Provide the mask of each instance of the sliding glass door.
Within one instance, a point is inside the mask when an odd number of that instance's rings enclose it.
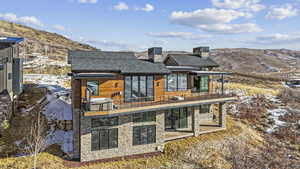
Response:
[[[165,114],[165,129],[170,129],[187,128],[188,126],[188,121],[187,116],[188,118],[187,108],[179,108],[175,109],[171,109],[166,111]]]

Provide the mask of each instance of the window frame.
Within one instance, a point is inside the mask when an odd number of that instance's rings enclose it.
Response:
[[[204,76],[200,76],[200,90],[199,88],[200,92],[209,92],[210,89],[209,84],[210,83],[210,79],[208,75]],[[207,78],[207,84],[205,83],[207,86],[207,88],[203,89],[202,86],[203,88],[202,83],[202,78],[205,78],[203,77]]]
[[[124,98],[125,102],[138,102],[142,100],[143,101],[153,101],[154,99],[154,75],[128,75],[124,77]],[[137,77],[137,81],[138,87],[137,85],[138,93],[137,97],[133,97],[133,77]],[[145,90],[142,92],[145,92],[146,96],[147,97],[141,97],[141,86],[142,80],[141,82],[141,77],[145,77],[143,86],[144,84]],[[126,84],[126,79],[129,80],[130,80],[130,83],[128,87]],[[151,86],[149,81],[152,81]],[[127,90],[130,88],[130,91]],[[128,97],[130,98],[127,98]]]
[[[143,126],[134,126],[133,129],[133,136],[132,134],[133,140],[133,146],[142,145],[152,144],[156,143],[156,125],[145,125]],[[147,133],[142,133],[145,132]]]
[[[92,118],[91,121],[91,126],[92,128],[103,127],[107,127],[118,126],[119,124],[119,117],[117,116],[115,117],[110,117],[96,118]],[[95,123],[99,123],[99,125],[95,125]]]
[[[87,90],[86,88],[87,91],[89,87],[88,88],[89,84],[88,86],[89,82],[97,82],[97,94],[95,94],[91,93],[90,96],[100,96],[100,81],[98,80],[87,80],[86,82],[86,86]]]
[[[133,122],[135,123],[150,122],[156,122],[156,112],[152,111],[150,112],[146,112],[133,114],[132,119],[133,117]]]
[[[92,130],[91,143],[91,151],[95,151],[111,149],[118,148],[119,142],[118,144],[119,133],[118,128],[109,128],[111,129],[106,129]],[[100,138],[104,136],[106,138]],[[106,143],[104,142],[107,141]]]
[[[211,104],[203,104],[205,105],[200,105],[199,108],[199,113],[202,114],[206,114],[210,113]],[[202,108],[205,106],[206,108]],[[206,110],[204,111],[201,110]],[[207,106],[208,107],[206,107],[206,106]]]
[[[183,91],[187,91],[188,89],[188,73],[171,73],[173,74],[166,75],[164,76],[165,80],[164,79],[165,85],[164,83],[165,91],[170,92]],[[169,87],[169,76],[172,75],[176,75],[176,88],[175,90],[171,90]],[[179,83],[179,75],[185,75],[186,81],[185,88],[179,88],[180,84]]]

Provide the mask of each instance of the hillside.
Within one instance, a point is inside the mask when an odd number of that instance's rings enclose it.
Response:
[[[239,49],[215,49],[211,51],[211,56],[216,62],[220,64],[223,69],[228,70],[232,70],[242,72],[253,72],[261,73],[280,72],[293,71],[300,69],[300,51],[296,51],[284,49],[273,50],[265,49],[249,49],[241,48]]]
[[[80,42],[73,41],[61,35],[31,28],[30,27],[5,21],[0,20],[0,36],[17,36],[25,38],[25,42],[21,44],[21,54],[41,53],[43,56],[47,52],[48,55],[57,58],[64,58],[67,54],[68,49],[87,50],[95,50],[95,48],[89,45],[78,43]]]

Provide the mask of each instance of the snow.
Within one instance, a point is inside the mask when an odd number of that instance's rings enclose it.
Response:
[[[46,140],[46,145],[50,145],[57,144],[61,146],[62,150],[66,153],[71,153],[73,150],[73,132],[72,130],[68,131],[59,130],[55,130],[53,131],[47,135]]]
[[[59,61],[51,59],[46,56],[37,56],[36,58],[32,59],[25,59],[25,61],[23,67],[26,68],[31,68],[42,69],[47,66],[51,65],[54,66],[58,66],[65,67],[70,66],[65,62],[67,61]]]
[[[276,130],[278,127],[283,126],[286,124],[284,121],[279,120],[279,117],[285,115],[288,111],[286,109],[282,109],[280,108],[278,109],[268,110],[268,112],[270,115],[271,113],[270,118],[274,120],[275,124],[273,126],[266,130],[267,133],[271,133],[275,131],[273,130]]]
[[[38,84],[38,87],[48,88],[48,92],[46,98],[48,102],[43,111],[43,113],[46,117],[50,126],[50,129],[46,137],[46,146],[49,146],[53,144],[57,144],[61,146],[62,150],[66,153],[71,153],[73,150],[73,130],[66,131],[60,130],[55,127],[56,121],[63,120],[72,120],[72,113],[71,100],[70,96],[71,90],[64,87],[65,81],[70,80],[68,76],[60,76],[44,74],[25,74],[24,77],[24,81],[33,83]]]

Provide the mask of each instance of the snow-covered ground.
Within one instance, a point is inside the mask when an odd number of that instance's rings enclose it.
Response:
[[[64,61],[59,61],[51,59],[50,59],[46,56],[39,56],[33,59],[30,59],[30,61],[26,61],[26,59],[23,66],[25,68],[41,68],[41,69],[45,67],[46,66],[52,65],[53,66],[60,66],[64,67],[69,65]]]
[[[67,131],[60,130],[55,127],[55,121],[60,120],[72,120],[72,113],[70,93],[71,91],[70,89],[63,87],[66,81],[70,80],[68,76],[61,76],[42,74],[25,74],[24,77],[24,81],[36,84],[40,87],[48,88],[47,98],[48,104],[44,107],[43,113],[46,117],[50,126],[50,129],[46,138],[46,146],[49,146],[53,144],[59,144],[65,153],[71,153],[73,145],[73,130]]]

